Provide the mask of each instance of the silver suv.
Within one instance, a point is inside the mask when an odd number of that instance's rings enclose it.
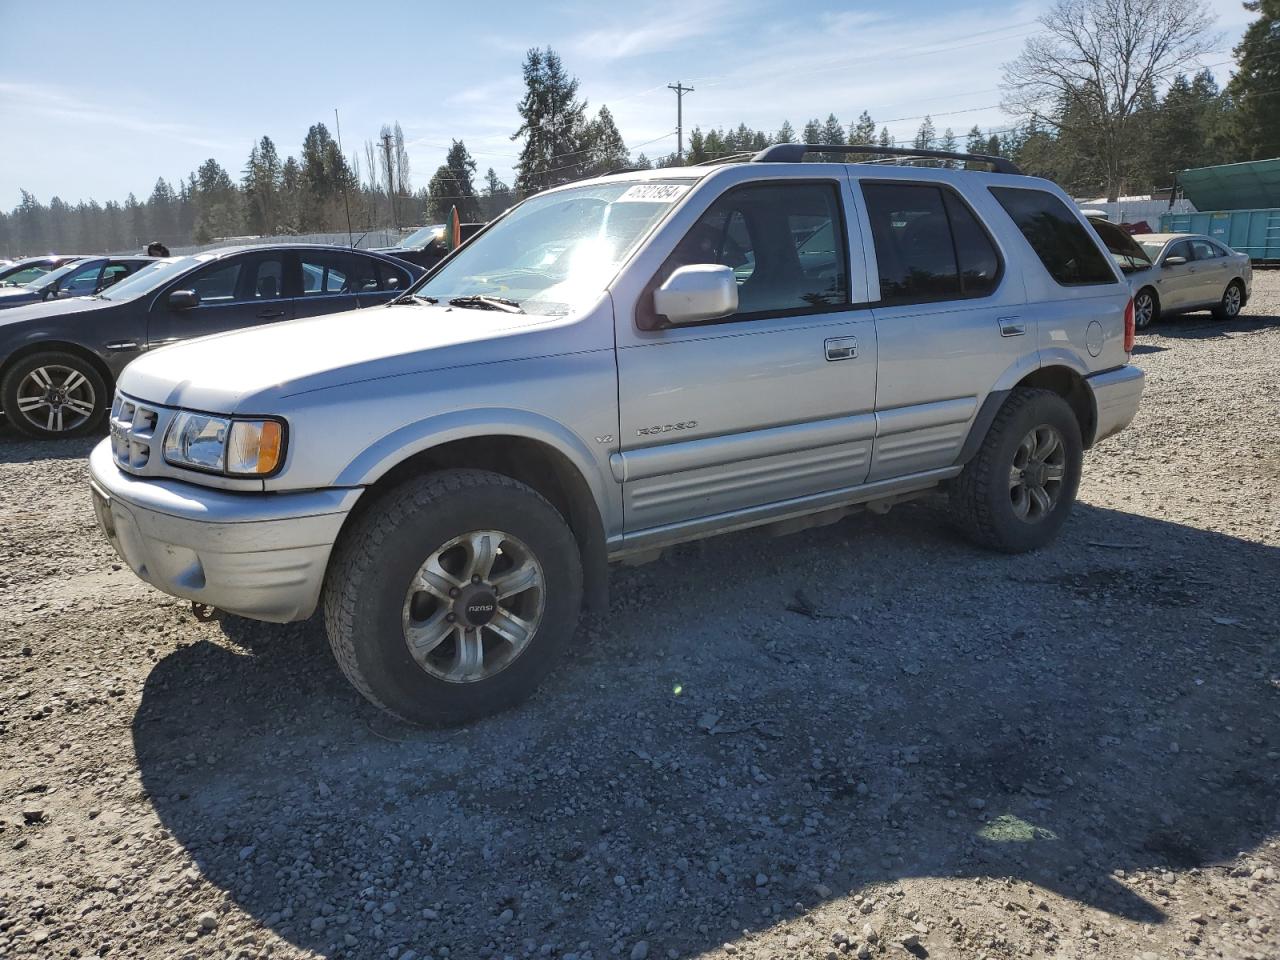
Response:
[[[608,563],[649,559],[677,543],[762,524],[782,532],[837,519],[859,505],[877,509],[944,487],[957,525],[981,545],[1011,553],[1039,548],[1055,536],[1074,503],[1084,450],[1129,424],[1139,403],[1144,373],[1128,364],[1134,325],[1129,289],[1104,248],[1062,191],[997,159],[939,153],[924,166],[798,161],[840,148],[778,145],[745,162],[619,174],[557,188],[526,199],[474,237],[396,303],[377,310],[332,315],[190,341],[140,357],[120,375],[107,438],[91,454],[92,490],[101,527],[127,564],[161,591],[247,617],[278,623],[309,618],[319,605],[340,667],[368,700],[408,721],[437,724],[477,717],[520,701],[549,670],[584,604],[606,606]]]

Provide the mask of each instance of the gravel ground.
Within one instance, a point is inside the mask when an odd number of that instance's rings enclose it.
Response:
[[[206,625],[120,567],[95,528],[84,472],[90,441],[36,445],[0,438],[0,956],[480,958],[887,957],[1280,957],[1280,416],[1280,273],[1260,273],[1246,315],[1227,325],[1200,315],[1166,322],[1138,340],[1149,389],[1135,426],[1088,454],[1080,504],[1058,543],[1035,556],[1005,557],[976,551],[949,533],[928,501],[777,540],[749,532],[686,548],[654,565],[614,572],[612,616],[587,623],[561,669],[522,709],[458,730],[428,733],[396,725],[366,704],[343,682],[316,623],[274,628],[235,619]]]

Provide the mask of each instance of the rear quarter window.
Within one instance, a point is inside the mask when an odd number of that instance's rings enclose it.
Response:
[[[1055,281],[1064,286],[1118,283],[1116,276],[1106,258],[1077,216],[1057,196],[1042,190],[1022,188],[990,187],[990,191],[1012,219]]]

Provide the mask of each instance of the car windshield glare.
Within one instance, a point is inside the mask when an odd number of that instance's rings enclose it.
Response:
[[[1166,245],[1164,241],[1144,241],[1139,244],[1153,261],[1157,258]]]
[[[413,293],[445,303],[459,297],[487,297],[517,303],[528,315],[563,316],[585,309],[600,295],[623,262],[689,189],[688,181],[609,181],[561,190],[530,198],[472,241]]]
[[[100,296],[107,300],[118,301],[128,300],[151,292],[200,263],[213,259],[212,255],[203,254],[174,258],[153,262],[139,269],[131,275],[106,289]]]
[[[413,248],[424,246],[433,240],[443,236],[444,229],[443,225],[433,225],[420,228],[399,241],[396,245],[405,248]]]

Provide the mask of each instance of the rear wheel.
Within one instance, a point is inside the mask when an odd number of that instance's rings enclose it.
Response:
[[[331,565],[325,587],[325,620],[330,642],[341,668],[355,687],[374,704],[409,722],[432,725],[463,722],[513,706],[529,695],[550,669],[577,622],[581,602],[582,570],[576,541],[561,515],[534,490],[502,475],[471,470],[451,470],[413,479],[390,491],[345,534]]]
[[[1214,319],[1224,321],[1235,319],[1239,314],[1244,304],[1244,288],[1240,281],[1236,279],[1231,281],[1226,288],[1220,302],[1213,310]]]
[[[1037,549],[1053,539],[1071,511],[1079,484],[1083,453],[1079,424],[1072,409],[1062,397],[1049,390],[1018,388],[1005,400],[979,450],[950,488],[949,497],[954,520],[966,535],[983,546],[1012,553]]]
[[[1158,298],[1154,291],[1149,288],[1143,288],[1134,298],[1134,316],[1136,329],[1144,330],[1159,320],[1160,309]]]
[[[30,355],[20,360],[11,367],[0,384],[0,400],[7,418],[16,429],[30,436],[40,438],[64,438],[84,435],[98,426],[105,412],[107,388],[102,377],[90,362],[75,354],[51,351]]]

